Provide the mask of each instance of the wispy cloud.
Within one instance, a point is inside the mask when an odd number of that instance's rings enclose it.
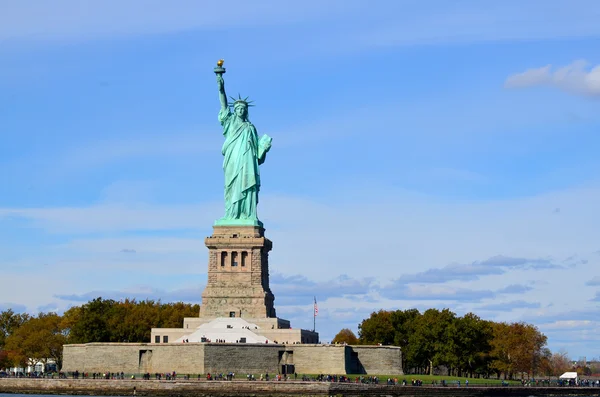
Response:
[[[288,276],[278,273],[274,273],[270,278],[272,289],[277,295],[279,303],[287,304],[297,302],[302,298],[308,302],[315,296],[322,300],[332,297],[366,295],[377,286],[372,277],[352,278],[343,274],[338,277],[324,281],[313,281],[302,275],[292,275]]]
[[[51,312],[60,313],[61,311],[61,305],[56,302],[50,302],[52,303],[45,304],[37,307],[38,312]]]
[[[600,276],[595,276],[584,283],[588,286],[600,286]]]
[[[529,286],[517,284],[512,284],[497,290],[497,293],[502,294],[521,294],[532,290],[533,288]]]
[[[27,309],[25,305],[13,303],[5,302],[4,303],[0,303],[0,311],[4,311],[10,309],[14,312],[17,313],[22,313],[26,312]]]
[[[515,74],[508,77],[505,82],[505,87],[510,88],[518,88],[538,86],[548,86],[555,87],[569,93],[590,96],[600,96],[600,65],[590,67],[590,64],[584,60],[577,60],[569,65],[553,69],[551,65],[533,69],[529,69],[524,72]]]
[[[541,304],[538,302],[528,302],[521,300],[512,301],[503,303],[493,303],[477,307],[477,310],[488,311],[511,311],[517,309],[521,309],[525,308],[534,309],[541,307]]]
[[[395,281],[398,285],[416,283],[428,284],[443,283],[456,280],[461,281],[470,281],[479,279],[482,276],[503,274],[512,269],[534,269],[538,270],[547,269],[562,268],[558,265],[553,264],[551,260],[545,259],[538,259],[516,258],[499,255],[483,261],[478,261],[467,264],[451,264],[441,268],[432,268],[420,273],[403,275]]]
[[[480,290],[465,288],[445,286],[398,286],[392,285],[383,287],[380,290],[381,295],[387,298],[397,300],[422,301],[456,301],[479,302],[484,299],[495,298],[495,292],[491,290]]]
[[[596,305],[584,310],[579,309],[558,311],[541,310],[540,312],[529,312],[522,317],[522,320],[536,324],[547,324],[562,321],[597,321],[600,317],[600,306]]]
[[[533,288],[528,286],[515,284],[495,290],[487,289],[473,289],[464,287],[445,285],[439,285],[435,284],[431,285],[422,284],[418,285],[406,285],[393,282],[378,289],[382,296],[391,299],[417,301],[448,301],[477,303],[485,299],[492,299],[498,297],[499,295],[520,294],[533,290]],[[515,301],[519,303],[523,301]]]
[[[544,324],[543,329],[544,331],[553,330],[571,330],[573,329],[578,330],[594,328],[600,326],[600,322],[587,320],[562,320],[551,323]]]
[[[201,301],[201,293],[204,286],[200,286],[192,288],[188,288],[171,290],[165,290],[149,286],[142,285],[119,291],[113,290],[97,290],[79,294],[56,294],[54,298],[67,301],[84,303],[99,297],[106,299],[123,300],[127,298],[139,300],[159,300],[163,302],[177,302],[181,301],[188,302],[197,302]]]

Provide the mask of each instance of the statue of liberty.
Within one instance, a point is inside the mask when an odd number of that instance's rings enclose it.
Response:
[[[243,99],[238,95],[238,99],[232,98],[232,102],[228,102],[225,91],[223,75],[225,70],[221,59],[215,68],[221,108],[218,117],[223,129],[225,141],[222,147],[222,153],[224,157],[223,166],[225,177],[224,195],[225,199],[225,216],[215,222],[215,225],[229,226],[234,225],[242,225],[263,226],[257,216],[258,195],[260,188],[260,180],[259,165],[265,161],[266,153],[270,150],[272,138],[264,134],[259,140],[256,128],[248,119],[248,109],[251,105],[247,98]]]

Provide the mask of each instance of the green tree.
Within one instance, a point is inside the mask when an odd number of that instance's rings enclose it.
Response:
[[[418,367],[408,348],[408,345],[410,336],[414,334],[417,322],[421,315],[417,309],[410,309],[405,311],[399,310],[392,312],[391,319],[392,325],[395,332],[393,345],[401,347],[403,353],[402,356],[404,370],[408,372],[409,368]]]
[[[122,301],[106,300],[97,298],[79,307],[74,307],[65,312],[64,317],[65,327],[68,331],[68,343],[111,342],[150,342],[151,328],[172,328],[181,327],[185,317],[197,317],[199,312],[199,305],[186,304],[181,302],[164,304],[158,301],[149,300],[137,301],[133,299],[126,299]]]
[[[454,353],[456,365],[459,369],[459,376],[466,371],[470,377],[475,373],[482,375],[489,372],[489,366],[491,346],[491,342],[493,335],[491,322],[482,320],[476,315],[472,313],[468,313],[457,319],[455,332],[453,336],[454,340],[453,345],[455,349]]]
[[[347,329],[349,328],[345,328],[341,330],[336,334],[337,335],[333,338],[332,343],[336,343],[352,345],[357,345],[358,343],[358,339],[351,329]]]
[[[455,323],[456,315],[448,309],[441,310],[435,309],[428,309],[416,320],[414,331],[408,341],[407,352],[413,360],[417,368],[425,369],[427,374],[431,374],[434,367],[441,365],[453,365],[453,344],[452,336],[455,332]]]
[[[381,310],[380,311],[372,313],[368,319],[363,320],[359,326],[359,342],[362,344],[373,344],[392,345],[395,338],[395,330],[392,321],[392,312]]]
[[[65,323],[69,327],[67,331],[69,343],[109,342],[113,341],[112,334],[112,330],[109,325],[109,321],[110,317],[115,315],[113,309],[116,303],[114,300],[104,300],[100,297],[81,306],[72,308],[65,312]]]
[[[172,328],[181,327],[182,324],[185,317],[197,317],[201,307],[197,304],[189,304],[181,302],[176,302],[174,303],[162,304],[159,309],[159,327],[166,328]]]

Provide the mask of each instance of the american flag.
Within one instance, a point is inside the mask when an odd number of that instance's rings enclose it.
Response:
[[[314,316],[317,316],[318,314],[318,308],[317,304],[316,297],[314,297]]]

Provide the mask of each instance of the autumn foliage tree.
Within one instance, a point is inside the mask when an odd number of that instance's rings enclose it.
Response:
[[[337,335],[333,338],[332,343],[346,344],[350,345],[354,345],[358,344],[358,339],[352,330],[348,329],[349,328],[345,328],[341,330],[340,330]]]
[[[0,350],[0,370],[6,368],[10,367],[12,363],[9,359],[9,356],[7,351],[5,350]]]
[[[149,342],[152,328],[170,328],[181,327],[184,317],[198,316],[199,306],[182,303],[162,303],[151,300],[139,301],[126,299],[122,301],[116,301],[108,299],[97,298],[81,306],[70,308],[64,315],[64,319],[68,332],[68,343],[111,342]]]
[[[45,363],[51,358],[61,368],[63,345],[69,343],[109,342],[150,342],[151,328],[156,327],[168,328],[181,327],[184,317],[198,316],[199,305],[180,303],[163,303],[150,300],[139,301],[126,299],[122,301],[98,298],[80,306],[72,307],[61,316],[55,313],[41,313],[35,316],[24,314],[16,314],[10,309],[0,313],[0,367],[36,365],[38,362]]]
[[[539,330],[533,325],[520,322],[511,324],[503,323],[495,323],[493,326],[493,337],[491,341],[492,347],[491,355],[493,359],[491,363],[491,368],[495,370],[498,375],[502,374],[511,378],[515,374],[533,376],[535,371],[542,367],[543,349],[547,341],[547,337],[539,332]]]
[[[16,329],[6,340],[6,348],[9,352],[9,356],[14,363],[29,365],[34,366],[39,362],[46,363],[49,359],[53,359],[60,368],[62,361],[62,346],[66,343],[66,339],[62,325],[62,317],[54,313],[40,313],[38,316],[32,317]]]

